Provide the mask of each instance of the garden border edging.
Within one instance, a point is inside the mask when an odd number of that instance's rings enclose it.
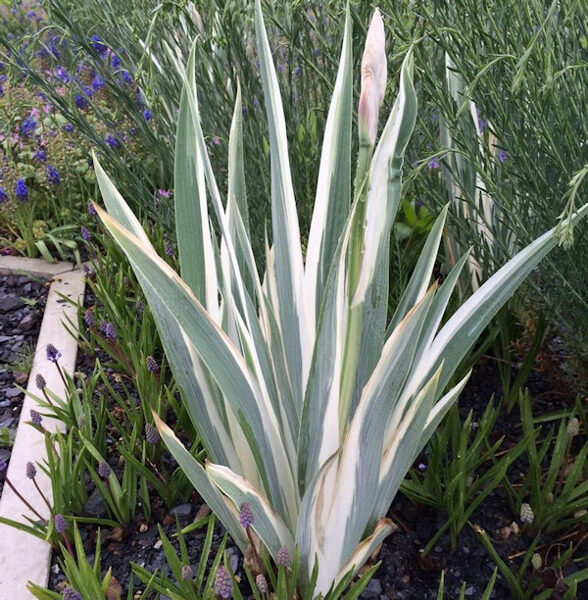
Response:
[[[39,373],[45,378],[48,388],[61,397],[66,390],[57,370],[46,358],[46,347],[50,342],[62,353],[59,362],[62,369],[70,375],[74,373],[78,344],[64,324],[68,319],[70,329],[75,331],[77,323],[76,306],[64,300],[63,296],[81,303],[84,294],[85,278],[83,271],[76,269],[68,262],[48,263],[43,260],[1,256],[0,261],[0,273],[30,275],[47,279],[51,282],[28,383],[7,473],[8,479],[43,517],[49,518],[49,510],[32,483],[26,476],[26,462],[43,464],[46,455],[44,436],[26,423],[30,418],[30,409],[42,410],[29,394],[39,394],[34,381]],[[29,581],[44,586],[48,580],[52,548],[50,544],[25,532],[0,524],[0,598],[17,598],[21,600],[33,600],[34,596],[26,589]],[[27,523],[26,516],[36,519],[9,486],[5,485],[0,500],[0,517]],[[52,503],[51,479],[38,467],[35,482]],[[64,428],[58,421],[44,417],[43,425],[49,432]]]

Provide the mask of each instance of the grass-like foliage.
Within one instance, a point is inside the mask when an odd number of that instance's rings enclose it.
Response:
[[[387,83],[383,24],[378,11],[372,19],[363,56],[359,119],[359,150],[354,178],[351,165],[353,92],[351,18],[347,15],[338,74],[325,128],[314,211],[304,255],[289,161],[285,119],[274,65],[259,0],[255,4],[257,44],[268,124],[271,167],[272,236],[267,242],[263,278],[257,270],[248,230],[241,96],[237,93],[229,142],[228,193],[223,203],[202,130],[192,51],[186,70],[178,120],[175,162],[175,216],[181,277],[159,256],[132,212],[96,160],[97,177],[108,212],[97,208],[100,217],[128,257],[149,302],[168,359],[209,459],[203,467],[184,447],[172,431],[154,414],[162,438],[186,474],[244,552],[250,542],[261,543],[279,565],[285,554],[298,557],[296,577],[301,593],[340,593],[339,584],[358,571],[394,526],[385,515],[408,469],[462,389],[468,376],[449,386],[456,369],[487,324],[537,264],[557,244],[560,230],[587,212],[588,205],[519,252],[444,320],[447,305],[468,255],[461,257],[441,285],[430,283],[448,209],[435,220],[408,284],[390,319],[387,315],[390,235],[400,203],[404,154],[417,118],[417,98],[413,82],[413,58],[410,50],[403,61],[396,101],[378,140],[378,115]],[[239,513],[245,504],[251,513],[246,530]],[[211,204],[219,234],[212,228]]]

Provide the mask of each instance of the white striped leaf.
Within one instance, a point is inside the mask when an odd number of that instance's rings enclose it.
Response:
[[[278,306],[274,309],[280,325],[292,389],[296,403],[301,406],[303,381],[310,362],[310,335],[302,319],[303,313],[302,285],[303,279],[303,265],[299,226],[288,155],[287,135],[278,81],[263,20],[260,0],[255,0],[255,25],[260,66],[270,141],[271,190],[273,249],[275,260],[275,271]]]

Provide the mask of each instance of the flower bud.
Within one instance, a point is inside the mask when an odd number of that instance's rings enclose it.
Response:
[[[540,554],[538,553],[534,553],[531,559],[531,563],[534,569],[537,570],[541,568],[542,564],[542,558]]]
[[[260,573],[256,577],[255,582],[258,589],[261,594],[264,594],[268,592],[268,586],[267,581],[264,575]]]
[[[571,419],[570,420],[567,426],[567,432],[568,436],[573,437],[579,434],[579,429],[580,424],[579,420],[575,417]]]
[[[520,521],[524,523],[532,523],[534,519],[534,513],[531,507],[528,503],[522,503],[520,509]]]
[[[367,141],[372,146],[375,142],[378,126],[379,110],[384,98],[387,78],[387,66],[385,48],[385,38],[384,27],[380,12],[377,8],[374,12],[367,34],[366,42],[361,65],[361,90],[358,111],[360,141]]]

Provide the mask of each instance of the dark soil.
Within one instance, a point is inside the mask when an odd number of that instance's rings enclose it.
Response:
[[[30,279],[24,276],[10,275],[0,275],[0,430],[2,434],[7,430],[11,441],[14,440],[21,410],[24,395],[17,386],[25,387],[28,379],[28,368],[32,359],[41,322],[49,286],[47,282]],[[0,470],[7,468],[11,452],[10,448],[0,445]],[[0,494],[3,486],[3,478],[0,476]]]
[[[445,515],[430,507],[415,504],[399,493],[388,515],[399,525],[399,529],[385,541],[376,558],[382,564],[362,594],[363,600],[423,600],[436,598],[441,572],[445,571],[445,600],[457,599],[464,582],[466,598],[480,598],[496,566],[474,532],[474,525],[485,529],[502,559],[513,568],[519,564],[533,537],[517,531],[507,536],[504,531],[519,520],[510,507],[503,489],[498,488],[488,496],[459,535],[456,549],[451,551],[449,533],[442,536],[429,555],[423,558],[421,552],[445,521]],[[182,503],[168,511],[153,498],[153,518],[148,524],[139,516],[136,522],[125,529],[102,529],[102,571],[110,567],[126,595],[131,571],[129,563],[134,562],[151,571],[159,569],[169,573],[158,536],[157,523],[161,523],[168,537],[176,531],[176,516],[182,525],[190,523],[203,507],[196,492],[189,502]],[[459,411],[462,419],[473,409],[475,419],[480,417],[493,396],[501,398],[500,378],[494,362],[486,358],[479,363],[459,401]],[[574,395],[566,390],[550,369],[543,368],[540,359],[528,380],[535,417],[573,406]],[[510,415],[503,410],[495,426],[496,435],[505,436],[504,449],[514,445],[521,436],[519,415],[515,409]],[[562,572],[556,572],[546,564],[543,573],[546,586],[552,588],[558,578],[588,567],[588,559],[569,563]],[[185,536],[193,568],[198,563],[206,531],[200,530]],[[96,538],[96,526],[81,526],[89,561],[93,560]],[[544,555],[555,557],[563,548],[556,536],[541,538]],[[229,542],[228,550],[233,568],[242,581],[246,580],[239,551]],[[500,572],[491,599],[504,600],[513,597]],[[64,577],[54,556],[49,589],[60,590],[64,584]],[[95,501],[88,508],[89,516],[105,517],[104,507]],[[80,354],[78,370],[91,370],[92,360]],[[224,533],[223,527],[217,524],[213,549],[217,548]],[[588,598],[588,583],[579,585],[577,599]],[[575,558],[588,555],[588,543],[576,549]],[[524,470],[526,465],[519,460],[512,469]],[[135,591],[143,588],[135,579]]]

